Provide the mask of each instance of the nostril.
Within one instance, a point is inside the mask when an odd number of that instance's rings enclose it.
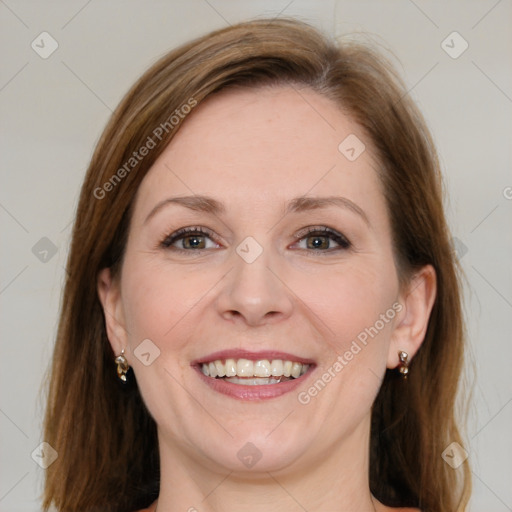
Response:
[[[278,311],[269,311],[262,316],[258,315],[255,317],[249,313],[244,314],[237,310],[229,310],[225,311],[223,315],[225,319],[230,320],[238,320],[239,318],[244,319],[248,324],[253,325],[257,325],[265,322],[266,321],[273,320],[279,317],[282,313]]]

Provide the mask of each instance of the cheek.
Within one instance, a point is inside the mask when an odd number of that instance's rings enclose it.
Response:
[[[348,265],[336,272],[328,271],[322,279],[309,280],[301,289],[301,297],[318,319],[317,325],[325,326],[317,344],[325,354],[313,379],[300,389],[298,397],[299,403],[312,408],[319,417],[327,417],[324,427],[328,432],[349,431],[357,426],[369,412],[380,387],[386,368],[388,350],[396,312],[393,306],[398,296],[398,284],[393,265],[372,265],[366,260],[366,264]]]
[[[317,407],[327,407],[338,424],[357,423],[368,412],[379,390],[386,368],[391,337],[396,315],[396,302],[395,284],[389,279],[366,270],[359,272],[353,269],[349,273],[330,277],[328,291],[322,294],[323,300],[314,302],[315,312],[329,329],[329,335],[320,340],[325,357],[314,381],[303,390],[308,400],[319,395],[323,385],[317,386],[318,379],[328,383],[326,392],[318,402]],[[346,418],[347,411],[351,411],[350,420]]]
[[[136,343],[138,339],[151,338],[158,344],[165,344],[175,330],[179,330],[182,322],[186,321],[186,317],[198,303],[201,297],[208,289],[209,280],[203,274],[200,279],[197,273],[176,272],[169,266],[160,264],[156,265],[133,258],[132,262],[127,260],[123,271],[126,278],[123,284],[124,306],[127,329],[132,343]]]
[[[297,295],[315,314],[323,323],[325,331],[331,333],[338,341],[352,339],[366,328],[374,325],[391,307],[398,294],[398,283],[394,271],[394,266],[386,269],[361,263],[357,265],[347,265],[337,271],[327,268],[322,272],[316,273],[314,277],[303,275],[297,275],[295,288]],[[379,323],[380,330],[386,330]],[[393,309],[388,316],[393,316]]]
[[[165,424],[171,416],[178,417],[181,410],[187,407],[189,397],[178,382],[185,381],[185,372],[189,370],[187,353],[193,345],[190,339],[198,320],[196,314],[202,306],[202,300],[212,287],[213,276],[208,274],[188,271],[181,268],[177,270],[170,265],[161,262],[157,264],[145,255],[139,256],[133,253],[126,258],[123,268],[122,288],[126,327],[130,349],[133,355],[130,362],[135,372],[140,391],[147,406],[158,423]],[[147,339],[151,340],[159,350],[157,358],[147,366],[137,358],[138,348],[142,341]],[[161,404],[168,404],[163,409]]]

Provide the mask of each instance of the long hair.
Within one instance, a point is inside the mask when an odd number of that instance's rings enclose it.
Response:
[[[442,460],[442,453],[451,442],[462,444],[454,409],[464,354],[464,327],[458,271],[443,210],[443,193],[438,158],[426,124],[390,63],[368,45],[334,42],[305,23],[294,20],[255,20],[216,31],[171,51],[148,70],[129,91],[114,112],[97,145],[83,184],[73,231],[59,325],[49,379],[44,438],[58,453],[58,458],[46,471],[43,505],[46,511],[53,504],[59,511],[124,512],[149,505],[159,494],[159,459],[156,426],[144,404],[132,374],[132,385],[128,390],[119,386],[96,285],[99,271],[109,266],[115,274],[121,266],[134,198],[141,181],[193,109],[210,95],[231,86],[256,87],[282,84],[307,87],[331,99],[360,126],[371,140],[377,160],[392,230],[395,261],[402,284],[422,265],[432,264],[437,274],[437,293],[424,342],[413,360],[409,378],[404,382],[388,370],[372,410],[370,462],[370,488],[375,497],[389,506],[416,506],[424,512],[453,512],[464,509],[470,497],[470,472],[467,461],[455,470]]]

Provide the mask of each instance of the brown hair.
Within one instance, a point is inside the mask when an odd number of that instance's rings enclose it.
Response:
[[[46,511],[53,504],[61,511],[125,511],[149,505],[157,496],[159,485],[159,460],[156,427],[141,398],[132,374],[132,386],[124,389],[117,380],[113,354],[107,338],[102,307],[96,293],[98,271],[109,266],[116,272],[121,263],[130,220],[130,208],[142,179],[182,124],[186,105],[195,106],[214,93],[233,85],[252,87],[277,84],[305,86],[332,99],[365,130],[379,162],[393,234],[397,265],[402,283],[423,265],[432,264],[437,274],[437,295],[423,344],[412,363],[410,377],[405,382],[392,371],[387,372],[372,411],[370,463],[370,488],[375,497],[389,506],[416,506],[427,512],[452,512],[463,509],[470,497],[470,471],[467,462],[454,471],[440,456],[451,441],[462,443],[455,417],[455,399],[463,363],[464,329],[458,272],[443,211],[440,168],[428,128],[387,60],[364,44],[336,44],[308,25],[294,20],[260,20],[243,23],[207,35],[168,53],[140,78],[117,107],[97,146],[83,184],[74,227],[59,325],[51,370],[43,438],[58,451],[58,459],[47,469],[43,505]],[[159,128],[160,140],[142,159],[132,160],[133,156]]]

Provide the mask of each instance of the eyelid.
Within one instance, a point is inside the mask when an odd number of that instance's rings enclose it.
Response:
[[[188,226],[181,228],[174,231],[164,237],[158,245],[167,249],[171,248],[172,244],[181,238],[185,236],[197,233],[207,237],[216,243],[220,245],[221,244],[214,232],[210,229],[202,226]],[[175,250],[179,251],[185,249],[173,248]],[[197,249],[196,252],[198,252],[206,249]]]
[[[339,244],[341,249],[350,249],[352,246],[352,242],[343,234],[335,229],[326,226],[320,225],[315,226],[309,226],[302,229],[293,236],[296,240],[295,244],[303,239],[309,235],[314,234],[319,234],[322,236],[328,236],[334,239]],[[317,252],[329,252],[329,250],[325,251],[316,251],[312,249],[312,251]]]
[[[299,239],[303,238],[309,234],[313,233],[317,233],[332,234],[340,237],[345,239],[349,242],[348,238],[340,232],[333,228],[323,225],[313,225],[315,226],[310,226],[303,228],[295,234],[294,233],[294,238]]]

